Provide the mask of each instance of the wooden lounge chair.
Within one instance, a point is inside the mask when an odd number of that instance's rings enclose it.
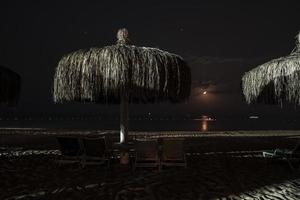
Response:
[[[59,164],[69,164],[78,163],[80,162],[80,158],[82,154],[82,149],[80,143],[79,138],[68,136],[62,136],[60,137],[56,137],[57,142],[58,142],[62,157],[61,157],[55,161]]]
[[[166,166],[174,166],[187,167],[186,156],[184,150],[184,140],[182,139],[164,139],[162,140],[161,153],[161,167]]]
[[[81,138],[82,147],[83,151],[81,158],[81,164],[83,168],[87,165],[106,165],[108,168],[110,165],[111,149],[106,138],[104,136],[102,137],[85,137]]]
[[[300,143],[298,143],[296,147],[293,149],[292,150],[284,149],[266,150],[262,152],[264,158],[278,159],[282,160],[286,160],[288,163],[291,169],[295,169],[293,165],[292,166],[292,161],[300,161]]]
[[[156,167],[159,169],[160,164],[158,154],[158,150],[157,141],[155,140],[136,140],[134,144],[135,154],[135,158],[133,168],[134,171],[137,167]]]

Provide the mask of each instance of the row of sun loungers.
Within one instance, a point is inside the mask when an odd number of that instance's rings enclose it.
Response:
[[[110,162],[112,158],[119,151],[114,146],[111,140],[108,136],[98,137],[57,137],[57,139],[60,149],[62,155],[56,162],[60,164],[73,163],[77,163],[84,167],[88,165],[104,165],[108,167],[110,166]],[[160,170],[164,167],[172,166],[187,167],[186,158],[184,148],[184,140],[180,139],[173,139],[163,138],[165,139],[151,140],[141,140],[135,139],[131,147],[131,163],[134,170],[137,168],[148,167],[156,168]],[[270,150],[266,150],[262,152],[264,158],[268,160],[283,160],[287,161],[291,169],[295,169],[293,162],[294,160],[300,161],[300,142],[294,149],[290,150],[280,149]]]
[[[91,138],[87,137],[56,137],[61,151],[62,157],[55,161],[59,164],[63,164],[76,163],[81,164],[83,168],[87,165],[97,165],[104,164],[109,166],[110,162],[111,151],[107,142],[108,140],[104,137]]]
[[[101,137],[95,137],[91,138],[87,137],[57,137],[57,139],[60,149],[62,155],[56,162],[60,164],[77,163],[84,167],[88,165],[106,165],[108,168],[110,165],[110,161],[114,154],[114,152],[118,152],[114,147],[109,137],[105,136]],[[131,157],[133,168],[134,170],[139,167],[152,167],[160,169],[167,166],[175,166],[186,167],[187,165],[184,149],[184,140],[176,139],[160,139],[158,140],[134,140],[131,150],[132,159]]]

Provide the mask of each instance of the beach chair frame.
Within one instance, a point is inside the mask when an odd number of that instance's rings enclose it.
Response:
[[[179,139],[175,138],[165,138],[161,140],[161,149],[160,156],[161,154],[160,165],[160,171],[164,166],[167,167],[182,167],[187,168],[187,165],[186,154],[184,150],[184,141],[186,141],[182,138]],[[174,156],[173,152],[171,152],[172,156],[171,157],[168,151],[167,146],[168,145],[174,146],[173,147],[175,151],[176,149],[175,154],[177,152],[180,154]]]
[[[81,158],[81,165],[83,168],[89,165],[105,165],[108,169],[110,166],[110,161],[112,154],[112,149],[110,145],[109,138],[106,136],[102,136],[98,137],[85,137],[81,138],[81,143],[83,151]],[[95,155],[94,152],[89,152],[88,150],[88,146],[89,146],[88,142],[94,142],[94,144],[97,144],[103,149],[99,151],[99,148],[93,148],[97,151],[98,149],[99,153]]]
[[[294,149],[290,150],[275,149],[274,151],[264,151],[262,152],[263,156],[266,160],[267,163],[268,161],[268,159],[274,160],[277,159],[283,160],[287,161],[287,162],[289,166],[292,170],[295,170],[295,168],[292,163],[294,161],[300,161],[300,142],[299,142]],[[299,165],[298,170],[300,166],[300,165]]]
[[[59,146],[59,150],[61,151],[62,156],[56,159],[55,162],[60,165],[65,164],[80,164],[82,152],[83,152],[81,142],[79,138],[78,137],[70,136],[57,136],[56,139]],[[67,152],[68,150],[67,144],[65,144],[69,142],[69,143],[73,143],[74,147],[77,146],[77,152],[74,152],[74,156],[73,153]]]
[[[160,167],[160,161],[158,148],[158,144],[157,140],[135,140],[134,143],[134,154],[133,171],[135,171],[137,167],[138,168],[158,168],[159,171]]]

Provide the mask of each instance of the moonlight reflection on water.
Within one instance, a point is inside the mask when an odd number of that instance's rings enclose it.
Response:
[[[207,120],[203,120],[202,122],[201,120],[201,131],[204,132],[208,130],[208,121]]]

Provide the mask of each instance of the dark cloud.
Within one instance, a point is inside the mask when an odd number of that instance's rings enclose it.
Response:
[[[192,85],[192,98],[196,98],[203,94],[204,90],[205,91],[210,94],[217,94],[222,95],[233,94],[237,94],[241,93],[240,82],[241,76],[250,65],[251,67],[251,63],[256,62],[257,58],[228,57],[208,56],[189,56],[187,59],[194,73],[192,75],[193,80]]]
[[[208,81],[193,81],[192,84],[192,88],[201,88],[206,89],[212,86],[214,86],[218,84],[214,81],[210,80]]]
[[[240,63],[244,62],[249,61],[249,60],[242,58],[230,58],[222,57],[204,56],[189,56],[191,57],[187,57],[187,61],[188,60],[190,64],[214,64],[231,63]]]
[[[236,88],[238,87],[233,87],[234,83],[230,82],[225,82],[219,81],[219,82],[212,80],[208,80],[210,81],[193,81],[192,84],[192,98],[196,97],[203,94],[204,91],[211,94],[229,94],[236,93],[234,94],[240,93],[240,90]]]

